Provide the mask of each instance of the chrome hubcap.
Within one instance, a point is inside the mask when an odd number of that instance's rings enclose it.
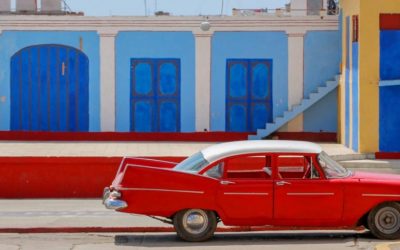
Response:
[[[377,228],[378,229],[383,233],[388,234],[392,234],[397,232],[400,228],[400,215],[399,211],[394,208],[390,207],[384,207],[378,211],[375,217],[375,224]]]
[[[186,230],[187,231],[193,234],[198,234],[202,233],[206,230],[208,223],[208,219],[207,215],[203,210],[197,209],[191,209],[187,211],[186,212],[183,217],[183,226]]]

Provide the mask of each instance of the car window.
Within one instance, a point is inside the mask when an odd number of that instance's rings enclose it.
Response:
[[[209,164],[207,160],[204,159],[204,157],[201,152],[199,152],[189,157],[174,167],[174,170],[183,172],[187,172],[196,173],[198,172]]]
[[[281,155],[277,157],[277,163],[278,177],[282,179],[319,179],[320,175],[311,156],[293,155]]]
[[[225,163],[221,162],[219,163],[208,170],[204,173],[204,175],[212,178],[220,179],[222,177],[224,168],[224,164]]]
[[[264,155],[247,155],[245,156],[241,156],[228,159],[224,161],[224,166],[225,170],[224,173],[224,177],[228,179],[264,179],[271,178],[272,173],[271,164],[271,157]]]
[[[338,163],[329,157],[325,152],[321,152],[318,156],[319,165],[320,165],[325,174],[326,178],[343,178],[347,177],[351,175],[351,171],[350,171],[343,167]]]

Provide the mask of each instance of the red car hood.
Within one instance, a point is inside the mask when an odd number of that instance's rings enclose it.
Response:
[[[400,183],[400,175],[396,174],[386,174],[370,172],[354,171],[352,177],[354,179],[358,179],[363,180],[361,179],[376,180],[390,180],[399,181]]]

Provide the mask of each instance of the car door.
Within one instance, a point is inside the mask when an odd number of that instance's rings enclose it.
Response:
[[[342,216],[343,200],[343,188],[341,182],[336,180],[326,179],[318,166],[314,155],[284,154],[274,155],[274,161],[276,169],[276,174],[274,182],[274,224],[284,226],[336,226],[340,221]]]
[[[273,207],[273,182],[270,174],[271,160],[270,156],[264,155],[244,155],[223,160],[217,167],[223,168],[223,173],[220,178],[219,187],[217,194],[217,205],[222,213],[224,224],[239,225],[264,225],[270,223],[273,215],[272,211]]]

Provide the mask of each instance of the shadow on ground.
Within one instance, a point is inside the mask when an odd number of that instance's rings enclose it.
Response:
[[[178,238],[175,233],[164,234],[116,235],[115,238],[115,245],[120,246],[127,246],[156,247],[158,248],[167,247],[212,246],[228,246],[275,245],[297,245],[301,244],[308,245],[325,243],[326,244],[333,244],[338,243],[342,244],[346,242],[349,246],[353,246],[357,245],[359,240],[376,240],[369,232],[361,233],[314,233],[266,233],[217,233],[211,240],[204,242],[185,242]]]

